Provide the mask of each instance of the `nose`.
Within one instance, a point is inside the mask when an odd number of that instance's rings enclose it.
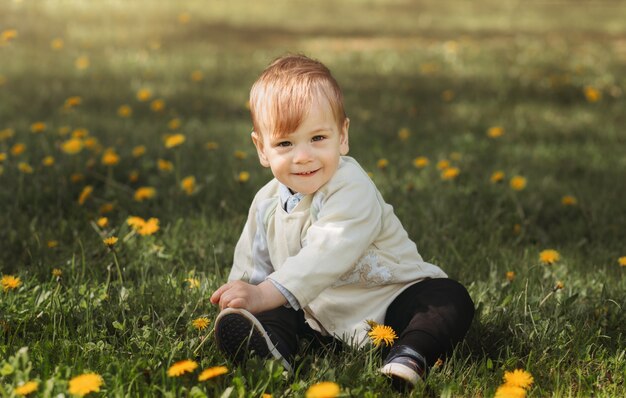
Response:
[[[309,145],[303,144],[304,145],[300,145],[296,146],[293,158],[293,162],[296,163],[304,163],[308,162],[312,160],[312,148],[309,147]]]

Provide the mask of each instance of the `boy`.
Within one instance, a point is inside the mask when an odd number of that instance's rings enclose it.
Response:
[[[392,327],[400,336],[386,357],[380,372],[390,376],[398,387],[415,385],[438,358],[444,357],[467,332],[474,314],[473,303],[464,287],[452,280],[437,266],[424,262],[400,222],[366,173],[353,158],[347,157],[349,121],[344,112],[342,92],[327,68],[321,63],[301,55],[287,55],[269,65],[252,87],[250,95],[250,107],[254,130],[252,136],[261,165],[270,168],[275,178],[263,187],[255,196],[244,229],[235,249],[233,265],[228,282],[213,293],[211,302],[220,306],[221,311],[216,320],[215,331],[217,346],[232,360],[240,362],[250,353],[280,361],[290,371],[300,338],[307,338],[323,344],[339,341],[360,346],[367,342],[367,321],[372,320]]]

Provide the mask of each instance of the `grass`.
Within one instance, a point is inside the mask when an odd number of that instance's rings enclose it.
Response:
[[[268,10],[266,2],[151,2],[0,1],[0,82],[0,203],[0,267],[2,275],[20,277],[21,287],[0,292],[0,396],[12,396],[18,383],[37,379],[41,397],[67,393],[70,378],[91,371],[103,376],[102,396],[301,396],[316,381],[338,382],[344,396],[393,397],[385,380],[376,373],[381,354],[371,349],[302,356],[296,375],[288,377],[276,363],[255,361],[245,368],[232,368],[214,347],[210,328],[199,332],[191,324],[198,317],[214,318],[217,312],[207,299],[227,277],[234,247],[254,194],[271,176],[259,166],[249,138],[250,123],[245,104],[251,83],[270,60],[286,51],[303,52],[328,64],[342,85],[351,122],[351,153],[371,174],[427,261],[437,264],[467,286],[478,310],[473,326],[452,357],[434,370],[412,396],[493,396],[505,372],[522,367],[535,377],[529,396],[615,397],[624,394],[626,373],[626,280],[618,259],[626,254],[626,209],[622,193],[625,174],[626,6],[620,2],[373,1],[315,2],[284,1]],[[70,156],[59,148],[80,127],[99,143]],[[160,219],[160,231],[140,237],[125,222],[129,216]],[[183,358],[199,362],[198,372],[178,378],[167,377],[167,368]],[[195,381],[200,368],[228,365],[230,373],[202,383]],[[461,170],[456,179],[444,182],[435,164],[444,159]],[[132,196],[139,186],[153,186],[158,193],[154,199],[138,202]],[[553,265],[540,264],[538,256],[545,249],[557,249],[562,259]],[[114,147],[121,160],[114,167],[101,164],[102,149]],[[184,133],[186,142],[169,150],[163,144],[164,134]],[[179,186],[183,177],[195,176],[197,190],[189,196]],[[507,183],[516,174],[528,179],[525,190],[513,191]],[[135,94],[144,87],[153,91],[151,101],[139,102]],[[412,166],[416,156],[427,156],[431,163],[422,170]],[[506,173],[503,183],[491,184],[489,176],[498,169]],[[501,138],[488,138],[486,131],[496,125],[505,129]],[[165,109],[154,113],[149,104],[153,99],[164,99]],[[112,252],[101,241],[107,236],[120,237]],[[118,108],[126,103],[133,109],[130,118],[119,117]],[[77,199],[87,184],[94,191],[80,206]],[[173,162],[173,171],[158,170],[158,158]],[[63,107],[72,95],[82,98],[80,106]],[[574,207],[560,204],[565,194],[577,198]],[[45,132],[31,133],[31,124],[45,122]],[[147,154],[134,158],[132,149],[144,144]],[[76,68],[79,57],[88,57],[88,68]],[[20,172],[19,162],[30,164],[33,173]],[[52,39],[62,38],[63,48],[51,49]],[[19,142],[27,146],[21,155],[11,151]],[[172,118],[181,120],[178,130],[167,127]],[[397,136],[402,127],[411,132],[405,141]],[[106,228],[95,224],[101,216],[109,217]],[[43,166],[44,156],[54,156],[54,165]],[[242,170],[251,174],[246,182],[237,181]],[[203,72],[201,81],[189,78],[195,70]],[[384,170],[376,166],[382,157],[390,162]],[[101,214],[103,204],[111,204],[114,210]],[[207,149],[206,142],[218,143],[218,150]],[[138,174],[137,182],[128,180],[132,170]]]

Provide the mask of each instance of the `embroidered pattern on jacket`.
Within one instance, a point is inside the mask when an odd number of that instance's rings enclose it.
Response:
[[[390,268],[382,265],[379,262],[379,258],[375,251],[370,250],[365,253],[350,270],[342,275],[337,282],[333,283],[333,287],[343,286],[343,285],[359,283],[364,284],[367,286],[374,286],[388,284],[394,278]]]

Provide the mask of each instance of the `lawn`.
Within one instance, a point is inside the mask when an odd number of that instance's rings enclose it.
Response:
[[[94,389],[90,396],[301,397],[316,382],[336,382],[341,396],[370,397],[398,396],[379,373],[380,352],[371,346],[334,353],[301,354],[295,375],[288,375],[277,363],[254,360],[245,367],[232,367],[215,348],[211,324],[218,311],[207,298],[228,276],[233,250],[255,192],[272,177],[259,163],[249,136],[251,125],[246,103],[250,85],[272,59],[287,52],[302,52],[327,64],[343,88],[351,124],[351,154],[367,169],[424,257],[467,286],[477,308],[474,324],[452,357],[437,365],[411,396],[493,397],[506,372],[522,369],[534,376],[527,397],[614,397],[626,395],[626,3],[618,1],[402,1],[398,0],[298,1],[155,1],[0,0],[0,397],[11,397],[33,385],[33,396],[59,397]],[[198,382],[201,370],[226,365],[226,373]],[[173,377],[172,364],[189,359],[189,372]]]

